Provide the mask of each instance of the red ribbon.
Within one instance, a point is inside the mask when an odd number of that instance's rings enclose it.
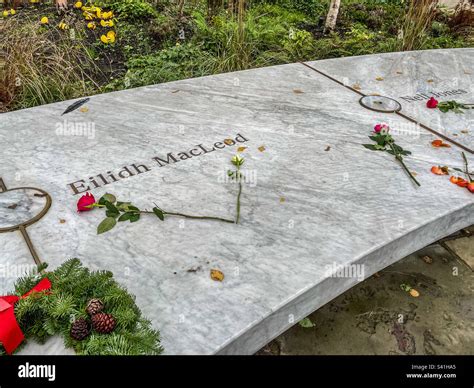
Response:
[[[24,338],[24,335],[19,326],[14,313],[14,305],[20,298],[22,299],[27,297],[33,293],[48,290],[51,288],[51,282],[46,277],[27,293],[20,297],[13,295],[0,297],[0,340],[8,355],[12,354],[15,349],[20,345]]]

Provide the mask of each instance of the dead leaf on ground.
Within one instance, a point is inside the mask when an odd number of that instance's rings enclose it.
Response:
[[[435,81],[433,79],[429,79],[428,81],[427,79],[427,83],[432,83]]]
[[[240,147],[236,150],[239,152],[241,152],[246,151],[244,150],[248,147],[242,147],[244,146]]]
[[[281,202],[279,203],[284,203],[286,201],[285,197],[280,197],[279,201]]]
[[[59,219],[59,223],[63,224],[67,222],[66,221],[65,219]]]
[[[222,282],[224,278],[224,273],[219,270],[215,269],[211,269],[210,274],[210,276],[212,280]]]
[[[84,113],[88,112],[89,110],[90,109],[85,106],[84,106],[80,108],[80,111]]]
[[[385,79],[382,77],[376,77],[376,80],[378,81],[382,81]]]
[[[265,146],[261,145],[263,146],[258,147],[258,150],[261,152],[265,151]]]
[[[461,130],[461,133],[466,134],[470,133],[469,132],[468,130]]]
[[[304,92],[300,89],[295,89],[294,88],[293,93],[298,94],[303,94]]]
[[[332,148],[329,146],[328,145],[325,149],[326,152],[330,150]]]
[[[404,72],[400,71],[395,72],[400,75],[403,74],[403,73]]]
[[[441,147],[450,148],[451,146],[450,144],[446,143],[439,139],[435,140],[433,140],[431,144],[432,144],[432,146],[437,148]]]
[[[225,139],[224,142],[226,145],[230,145],[234,144],[234,141],[231,139]]]
[[[417,173],[413,171],[411,171],[411,173],[413,176],[417,176]]]
[[[357,84],[352,85],[352,88],[356,90],[361,90],[361,88],[360,84],[356,83]]]
[[[425,263],[430,264],[434,263],[433,262],[433,260],[430,256],[426,255],[422,257],[422,259]]]
[[[416,298],[420,296],[419,292],[415,289],[412,288],[409,292],[409,293],[411,296]]]
[[[17,209],[15,208],[19,205],[15,204],[13,204],[6,207],[9,209],[13,209],[11,210]]]

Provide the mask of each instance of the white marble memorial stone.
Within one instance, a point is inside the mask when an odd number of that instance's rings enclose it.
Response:
[[[434,149],[430,143],[437,137],[425,130],[413,130],[413,124],[393,113],[379,113],[361,107],[358,94],[298,63],[167,83],[91,97],[85,113],[79,110],[60,116],[70,101],[0,115],[0,175],[9,189],[28,185],[48,191],[54,201],[47,215],[27,229],[40,257],[53,268],[74,256],[93,269],[109,269],[137,298],[137,304],[161,333],[166,354],[250,354],[301,319],[368,276],[433,241],[474,223],[474,197],[470,192],[429,171],[434,164],[463,168],[460,147]],[[409,102],[400,97],[433,90],[464,89],[463,100],[474,100],[467,70],[473,69],[473,50],[454,50],[437,52],[394,54],[316,62],[311,64],[341,78],[348,77],[363,88],[399,100],[404,110],[433,125],[439,121],[450,135],[470,126],[472,112],[457,116],[422,110],[423,101]],[[234,218],[237,185],[224,178],[238,147],[245,147],[243,170],[248,179],[243,188],[240,225],[169,217],[163,223],[153,216],[144,216],[137,224],[121,223],[108,233],[96,235],[96,227],[105,215],[99,210],[77,214],[76,201],[87,188],[97,198],[107,192],[151,210],[154,201],[166,210]],[[422,185],[417,188],[391,155],[368,150],[363,147],[375,123],[389,121],[397,143],[414,154],[404,159]],[[2,269],[33,263],[19,232],[0,234],[0,264]],[[0,278],[0,293],[10,291],[16,278],[13,270]],[[26,348],[23,352],[60,353],[56,341],[50,346]],[[226,275],[222,283],[210,279],[210,269],[218,269]],[[470,134],[459,134],[458,140],[472,146]],[[339,266],[353,269],[349,276],[340,276]],[[472,154],[467,153],[468,161],[474,166]],[[374,80],[379,74],[385,81]]]

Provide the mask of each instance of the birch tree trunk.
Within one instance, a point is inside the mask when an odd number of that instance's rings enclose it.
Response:
[[[341,0],[331,0],[330,6],[329,9],[326,20],[324,32],[329,32],[333,31],[336,25],[336,23],[339,11]]]

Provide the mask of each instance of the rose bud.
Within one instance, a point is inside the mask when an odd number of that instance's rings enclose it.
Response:
[[[77,203],[77,208],[78,212],[87,211],[93,210],[92,209],[92,205],[96,202],[94,196],[90,193],[88,192],[80,198]]]
[[[427,102],[427,107],[431,109],[433,109],[437,108],[439,102],[433,97],[431,97]]]
[[[374,132],[377,133],[377,134],[382,132],[385,133],[389,132],[390,128],[389,128],[388,124],[384,123],[381,123],[374,126]]]

